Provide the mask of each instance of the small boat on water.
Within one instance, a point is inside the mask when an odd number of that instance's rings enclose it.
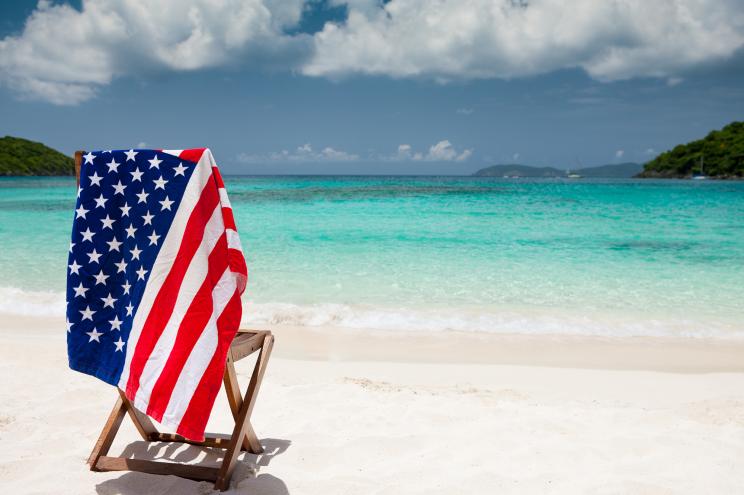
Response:
[[[692,178],[694,180],[705,180],[709,178],[709,177],[704,174],[704,156],[701,156],[700,165],[700,172],[699,174],[693,173]]]
[[[582,176],[581,175],[576,173],[572,173],[569,168],[569,170],[566,171],[566,177],[571,179],[575,179],[582,178]]]

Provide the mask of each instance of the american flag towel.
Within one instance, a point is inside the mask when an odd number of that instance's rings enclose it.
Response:
[[[225,186],[209,149],[169,150],[141,150],[88,152],[84,155],[72,232],[67,279],[67,321],[69,365],[73,369],[96,377],[123,390],[136,408],[188,439],[201,440],[223,376],[227,352],[241,319],[241,294],[246,286],[247,270]]]

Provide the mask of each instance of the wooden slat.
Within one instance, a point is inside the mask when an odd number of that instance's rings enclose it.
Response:
[[[176,442],[185,443],[198,446],[221,448],[225,449],[228,448],[230,439],[229,435],[209,433],[205,435],[205,440],[202,442],[195,441],[187,439],[178,434],[157,432],[151,435],[148,440],[154,442]]]
[[[75,170],[77,185],[78,187],[80,184],[80,176],[82,163],[82,159],[83,151],[76,151],[74,155],[75,166]]]
[[[261,348],[266,332],[259,332],[255,333],[250,333],[238,334],[231,345],[231,354],[234,361],[238,361],[246,357]]]
[[[97,468],[101,471],[135,471],[153,474],[164,475],[173,475],[189,479],[200,481],[215,481],[218,474],[218,469],[214,467],[209,467],[147,460],[102,456],[98,461]]]

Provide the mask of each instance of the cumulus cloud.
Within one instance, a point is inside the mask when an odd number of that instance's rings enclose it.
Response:
[[[576,0],[568,3],[563,0],[392,0],[377,8],[370,8],[374,1],[349,3],[348,21],[342,25],[329,23],[314,38],[315,50],[312,59],[302,68],[305,74],[316,76],[339,76],[356,73],[389,75],[395,77],[425,76],[442,79],[481,78],[511,78],[539,74],[565,68],[582,67],[592,77],[605,81],[641,76],[668,77],[694,65],[728,57],[744,45],[744,15],[740,0],[703,1],[699,0],[630,0],[616,1]]]
[[[0,39],[0,81],[26,97],[41,99],[59,104],[75,104],[93,97],[99,88],[119,76],[138,75],[155,71],[187,71],[231,64],[237,60],[264,57],[271,52],[282,52],[287,59],[303,38],[283,36],[283,29],[300,21],[303,0],[224,0],[217,2],[206,0],[84,0],[81,12],[66,4],[55,5],[46,0],[42,0],[27,21],[21,34]]]
[[[335,149],[331,147],[326,147],[318,151],[314,150],[311,144],[307,143],[297,147],[294,151],[282,150],[278,152],[272,152],[261,154],[255,154],[241,153],[237,158],[238,162],[247,163],[291,162],[338,162],[355,161],[359,159],[359,155],[340,150]]]
[[[408,144],[399,145],[396,152],[390,155],[367,154],[363,158],[358,154],[327,147],[316,151],[310,143],[303,144],[292,151],[286,150],[264,153],[242,153],[237,156],[237,161],[244,163],[299,162],[348,162],[361,160],[394,162],[401,161],[423,161],[428,162],[447,161],[462,162],[470,158],[473,153],[472,149],[457,150],[448,140],[441,140],[424,151],[416,151]]]
[[[620,149],[615,152],[615,158],[619,159],[623,157],[625,152],[624,150]]]
[[[296,33],[303,9],[313,5],[313,0],[84,0],[80,11],[68,5],[41,0],[20,34],[0,39],[0,82],[23,96],[63,104],[75,104],[91,98],[118,76],[145,76],[154,72],[183,72],[217,67],[268,65],[313,76],[336,78],[353,74],[369,74],[396,77],[419,77],[442,81],[478,78],[513,78],[541,74],[565,68],[582,68],[596,80],[609,81],[636,77],[659,77],[672,86],[681,83],[686,70],[729,58],[744,47],[744,14],[740,0],[605,0],[435,0],[329,0],[331,5],[345,5],[349,17],[343,22],[329,22],[315,35]]]
[[[473,149],[466,149],[458,152],[448,140],[442,140],[431,146],[426,152],[414,151],[409,144],[402,144],[398,146],[397,153],[389,157],[382,158],[388,161],[404,161],[408,160],[419,161],[455,161],[460,162],[465,161],[472,155]]]

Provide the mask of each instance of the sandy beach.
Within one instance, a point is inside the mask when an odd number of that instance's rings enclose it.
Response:
[[[440,493],[738,493],[744,485],[744,344],[686,339],[616,339],[477,335],[460,333],[410,334],[276,327],[277,343],[252,421],[267,452],[259,456],[243,454],[228,493],[263,494]],[[92,473],[84,463],[115,399],[114,389],[90,377],[67,370],[63,323],[55,318],[3,316],[0,325],[0,477],[4,493],[119,494],[211,493],[212,485],[173,477],[126,472]],[[140,442],[133,428],[126,420],[111,453],[147,458],[168,458],[183,462],[218,461],[214,453],[186,445],[178,449]],[[230,418],[225,397],[219,396],[208,430],[229,432]],[[252,367],[249,359],[237,364],[244,384]]]

